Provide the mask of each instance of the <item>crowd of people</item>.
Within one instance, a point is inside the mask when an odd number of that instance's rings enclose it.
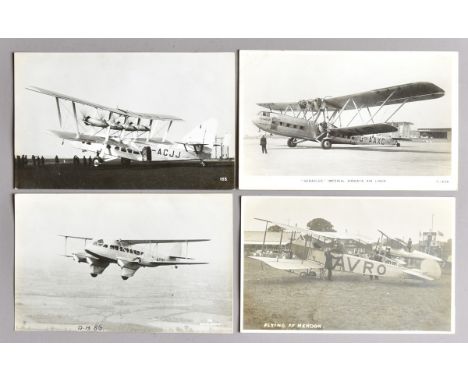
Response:
[[[44,167],[46,160],[43,156],[33,155],[29,158],[28,155],[17,155],[15,159],[15,163],[18,168],[21,167],[31,166],[34,167]],[[90,155],[88,158],[84,156],[80,159],[76,154],[73,158],[73,166],[93,166],[93,160]],[[61,162],[57,154],[54,159],[55,166]]]

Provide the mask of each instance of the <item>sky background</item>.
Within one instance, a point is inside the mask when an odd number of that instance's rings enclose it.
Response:
[[[47,131],[60,128],[54,98],[26,90],[26,86],[36,86],[113,108],[117,107],[137,112],[156,114],[167,114],[177,116],[185,120],[173,123],[169,138],[176,139],[180,138],[200,123],[210,118],[216,118],[219,124],[217,136],[223,136],[228,133],[231,135],[230,153],[234,153],[235,131],[235,61],[233,53],[15,53],[15,153],[20,154],[71,157],[79,152],[70,145],[61,145],[61,141]],[[73,121],[71,103],[63,116],[69,123]],[[74,131],[74,125],[70,124],[67,130]]]
[[[324,218],[330,221],[338,232],[361,235],[365,238],[373,241],[378,239],[378,228],[386,233],[407,240],[410,236],[414,242],[419,239],[419,232],[430,230],[432,215],[434,215],[434,229],[444,234],[443,240],[453,239],[454,199],[450,198],[350,198],[292,197],[242,197],[243,230],[265,230],[265,223],[253,219],[256,217],[306,228],[307,222],[315,218]]]
[[[296,102],[300,100],[331,96],[340,96],[380,88],[414,82],[425,81],[432,82],[445,90],[445,96],[439,99],[421,102],[408,103],[393,117],[391,121],[409,121],[414,123],[414,128],[456,128],[451,122],[452,100],[457,108],[457,73],[454,69],[458,63],[457,54],[445,52],[363,52],[261,51],[240,51],[240,87],[239,91],[240,119],[240,135],[258,135],[258,129],[250,122],[262,108],[255,104],[266,102]],[[385,110],[387,117],[397,107],[394,105]],[[344,118],[349,120],[351,116],[343,113]],[[359,116],[352,123],[360,123]],[[386,114],[380,114],[381,119]]]
[[[204,269],[225,275],[226,280],[231,280],[233,251],[232,244],[232,198],[230,194],[190,194],[44,194],[40,195],[26,194],[16,194],[15,199],[15,261],[17,269],[25,268],[62,269],[67,272],[88,272],[86,264],[78,264],[70,259],[58,256],[64,254],[64,239],[57,235],[67,235],[113,239],[212,239],[208,242],[189,244],[189,256],[209,263]],[[69,239],[68,252],[83,250],[82,241]],[[160,244],[158,253],[164,253],[164,246]],[[197,268],[197,273],[204,270]]]

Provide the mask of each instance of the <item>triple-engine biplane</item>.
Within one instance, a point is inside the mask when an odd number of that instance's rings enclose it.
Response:
[[[260,261],[274,268],[289,271],[304,276],[310,275],[323,277],[325,262],[325,250],[331,250],[334,258],[332,266],[333,270],[356,273],[365,276],[389,277],[402,279],[409,278],[432,281],[441,278],[441,269],[439,263],[443,260],[439,258],[420,251],[403,249],[395,250],[390,245],[393,239],[382,233],[387,238],[384,243],[383,237],[376,245],[357,235],[340,234],[336,232],[321,232],[263,219],[255,219],[266,222],[262,251],[249,258]],[[266,250],[265,241],[269,224],[275,224],[282,228],[285,232],[289,232],[289,242],[283,242],[283,230],[281,236],[276,256],[266,256]],[[406,262],[410,258],[414,266],[410,268]],[[346,249],[342,242],[346,242],[348,247],[353,247],[352,251]],[[351,241],[353,245],[349,245]]]
[[[65,112],[70,112],[75,131],[50,130],[55,135],[63,141],[70,142],[83,152],[90,152],[94,154],[93,165],[98,166],[105,161],[121,158],[122,164],[127,164],[131,161],[156,161],[195,160],[204,165],[203,160],[211,158],[213,148],[215,144],[217,125],[217,120],[209,119],[196,127],[179,141],[172,141],[166,138],[174,122],[183,120],[175,116],[159,114],[138,113],[118,108],[112,108],[37,87],[26,88],[55,98],[60,126],[63,130],[65,124]]]
[[[95,277],[100,274],[112,263],[117,264],[121,269],[121,277],[124,281],[133,276],[139,268],[145,267],[173,266],[176,268],[181,265],[189,265],[208,264],[205,262],[201,262],[187,256],[189,243],[209,241],[211,239],[186,239],[176,240],[172,239],[142,240],[134,240],[124,239],[114,240],[94,239],[89,237],[85,237],[65,235],[59,235],[65,238],[65,251],[64,256],[73,258],[76,262],[89,264],[91,277]],[[83,250],[68,253],[67,245],[68,239],[78,239],[84,242]],[[180,251],[166,255],[158,252],[158,246],[162,244],[177,244],[184,245],[185,249],[176,246],[173,249]],[[186,251],[182,256],[182,250]]]
[[[398,128],[390,123],[391,118],[407,103],[439,98],[444,95],[444,90],[430,82],[416,82],[337,97],[317,98],[288,103],[258,103],[259,106],[269,109],[269,111],[260,111],[253,122],[258,128],[268,133],[288,137],[287,143],[288,147],[295,147],[299,143],[311,141],[320,143],[323,149],[330,149],[333,144],[349,144],[353,145],[378,144],[387,144],[400,146],[399,141],[408,139],[404,137],[383,137],[378,134],[397,132]],[[378,122],[377,118],[383,108],[391,105],[398,105],[383,122]],[[352,110],[356,111],[345,122],[344,118],[344,112]],[[358,115],[361,120],[361,124],[351,125]],[[368,117],[363,116],[366,110]]]

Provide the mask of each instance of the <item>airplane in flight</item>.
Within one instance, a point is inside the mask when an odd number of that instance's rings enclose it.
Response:
[[[183,120],[175,116],[159,114],[138,113],[118,108],[112,108],[37,87],[28,87],[29,90],[50,96],[55,98],[58,115],[59,124],[62,130],[51,130],[62,142],[67,141],[83,152],[89,152],[94,154],[93,164],[97,167],[105,161],[121,158],[122,164],[127,164],[133,161],[198,161],[204,166],[204,160],[211,158],[216,136],[218,124],[215,119],[210,119],[200,124],[178,141],[172,141],[166,138],[174,122]],[[74,132],[64,130],[65,120],[65,115],[71,104]],[[159,134],[161,129],[165,130],[163,134]]]
[[[399,130],[388,121],[406,104],[413,102],[440,98],[445,94],[444,90],[432,83],[426,82],[416,82],[367,91],[343,96],[311,99],[287,103],[258,103],[257,105],[270,110],[259,112],[253,122],[259,129],[271,134],[288,137],[287,143],[288,147],[295,147],[300,143],[308,141],[319,142],[323,149],[331,149],[333,144],[368,145],[375,145],[375,144],[400,146],[400,141],[410,140],[404,137],[391,137],[373,136],[379,134],[395,132]],[[396,109],[382,122],[377,122],[377,117],[385,106],[398,105]],[[354,113],[345,124],[343,112],[354,110]],[[357,125],[351,125],[358,115],[362,122]],[[364,111],[368,112],[368,116],[363,116]],[[371,113],[371,107],[375,110]]]
[[[410,278],[431,281],[441,278],[440,258],[418,251],[384,251],[379,243],[373,249],[373,244],[358,235],[341,234],[336,232],[325,232],[317,231],[263,219],[255,218],[266,223],[262,249],[259,254],[248,257],[266,264],[276,269],[297,273],[301,276],[319,275],[323,277],[325,266],[324,248],[329,248],[333,253],[333,269],[339,271],[350,272],[365,276],[372,276],[402,279]],[[265,241],[269,224],[274,224],[291,233],[289,241],[289,252],[281,252],[275,257],[265,256]],[[354,241],[357,253],[349,254],[340,243],[344,241]],[[401,258],[412,259],[418,266],[409,268]],[[373,253],[378,253],[381,260],[373,260]],[[283,232],[278,247],[282,248]]]
[[[186,239],[176,240],[172,239],[142,240],[134,240],[124,239],[112,240],[96,239],[88,237],[73,236],[67,235],[59,235],[65,238],[65,251],[63,256],[71,258],[78,263],[87,263],[90,268],[90,274],[93,278],[100,274],[112,263],[117,264],[121,269],[121,277],[124,281],[133,276],[138,269],[144,267],[174,266],[176,268],[182,265],[192,265],[209,264],[206,262],[201,262],[187,256],[189,243],[210,241],[210,239]],[[158,254],[158,245],[176,243],[185,244],[185,256],[181,256],[180,253],[166,255]],[[84,242],[83,251],[68,253],[67,245],[68,239],[78,239]],[[147,245],[145,249],[140,247]]]

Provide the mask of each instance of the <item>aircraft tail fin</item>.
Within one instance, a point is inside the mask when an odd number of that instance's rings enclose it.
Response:
[[[198,125],[182,138],[181,143],[185,145],[196,146],[201,146],[205,152],[207,148],[212,149],[215,143],[216,136],[216,132],[218,127],[218,123],[216,119],[212,118],[205,121]]]

